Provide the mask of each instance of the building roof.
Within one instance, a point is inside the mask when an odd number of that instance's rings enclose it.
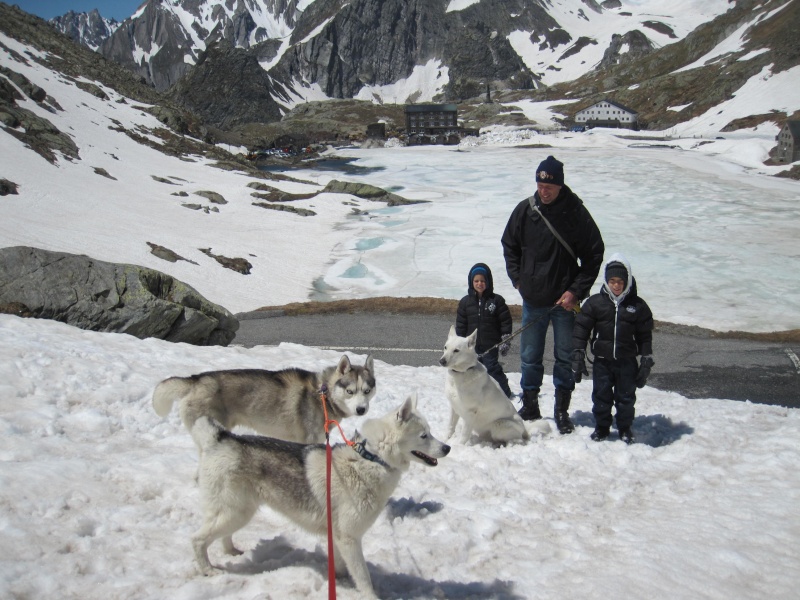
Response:
[[[788,120],[784,123],[788,128],[790,133],[795,139],[800,140],[800,120]]]
[[[457,112],[457,104],[413,104],[405,106],[405,112]]]
[[[638,114],[638,112],[619,103],[607,98],[601,100],[586,108],[577,112],[582,112],[590,109],[594,107],[603,102],[608,103],[620,109],[632,114]]]

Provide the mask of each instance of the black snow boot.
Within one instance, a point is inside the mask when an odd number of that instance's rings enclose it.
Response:
[[[523,390],[521,395],[522,403],[522,407],[518,412],[519,416],[525,421],[529,421],[538,420],[542,418],[539,407],[538,400],[538,390]]]
[[[597,426],[590,436],[593,441],[599,442],[607,439],[610,433],[610,429],[606,427],[601,427]]]
[[[630,427],[624,427],[619,429],[619,436],[622,441],[628,445],[635,443],[635,437]]]
[[[555,392],[555,399],[554,416],[557,428],[560,434],[571,434],[574,430],[574,426],[569,417],[568,411],[570,404],[571,396],[571,392],[557,388]]]

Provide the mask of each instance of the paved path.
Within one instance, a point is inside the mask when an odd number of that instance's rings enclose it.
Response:
[[[796,407],[800,407],[800,346],[774,343],[712,338],[693,333],[691,329],[671,326],[654,332],[654,357],[657,363],[647,383],[659,389],[677,392],[688,398],[719,398]],[[425,366],[437,365],[452,319],[441,316],[374,313],[284,316],[280,311],[239,313],[240,328],[233,343],[247,347],[291,342],[304,345],[372,355],[377,359],[394,365]],[[507,372],[519,372],[518,337],[512,345],[512,350],[503,361]],[[548,341],[549,355],[545,356],[545,373],[552,373],[552,342]]]

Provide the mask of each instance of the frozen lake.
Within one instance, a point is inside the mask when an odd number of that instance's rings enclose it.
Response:
[[[358,159],[355,165],[373,168],[364,175],[303,171],[295,174],[323,184],[333,178],[366,182],[427,203],[374,210],[367,216],[354,216],[339,226],[349,232],[348,241],[335,247],[327,271],[315,281],[315,299],[359,298],[381,295],[459,298],[465,293],[467,271],[474,262],[486,262],[494,270],[496,290],[513,303],[521,303],[505,273],[500,237],[514,205],[535,191],[534,172],[539,162],[552,153],[565,164],[565,182],[582,198],[600,227],[608,255],[618,250],[630,258],[641,294],[652,307],[657,319],[721,330],[773,331],[800,327],[800,276],[794,263],[800,254],[800,200],[796,182],[761,175],[696,153],[669,148],[584,150],[537,148],[496,148],[413,147],[370,150],[348,149],[341,152]]]

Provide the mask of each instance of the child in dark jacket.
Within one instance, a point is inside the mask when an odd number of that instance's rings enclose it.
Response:
[[[512,331],[512,316],[503,297],[493,292],[493,277],[490,269],[485,263],[478,263],[471,268],[468,277],[468,294],[460,300],[457,311],[456,326],[456,334],[464,338],[477,329],[476,351],[480,354],[504,340]],[[498,359],[498,353],[504,357],[510,349],[510,344],[506,342],[487,353],[479,359],[509,398],[513,397],[507,378]]]
[[[638,297],[636,285],[629,263],[622,254],[614,254],[606,264],[604,283],[599,293],[592,295],[585,301],[576,317],[573,333],[572,369],[577,383],[584,373],[588,375],[585,363],[585,349],[589,340],[594,356],[592,402],[596,425],[590,439],[600,442],[608,437],[612,423],[612,407],[616,406],[616,423],[620,438],[629,445],[636,441],[631,428],[635,413],[636,389],[644,386],[654,363],[652,355],[652,332],[654,325],[652,313],[646,302]],[[641,359],[638,365],[636,358],[639,354]]]

